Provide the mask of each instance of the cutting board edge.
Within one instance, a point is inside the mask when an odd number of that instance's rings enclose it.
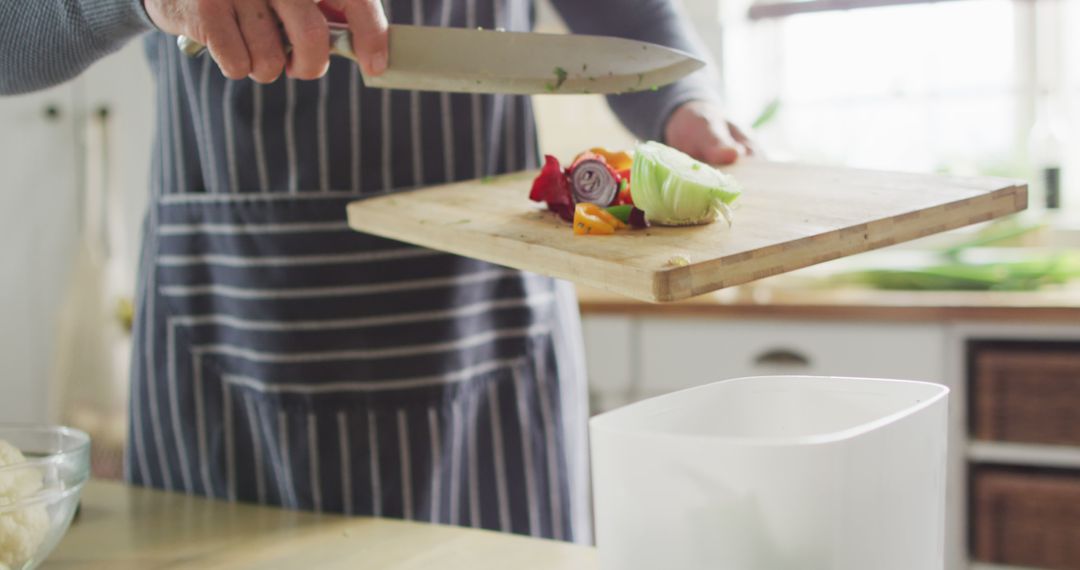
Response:
[[[523,271],[532,271],[519,260],[527,256],[495,255],[483,255],[467,245],[438,239],[443,230],[452,231],[447,227],[431,226],[432,234],[428,237],[417,239],[415,234],[398,234],[390,224],[379,224],[377,220],[360,220],[357,211],[359,205],[368,200],[347,203],[347,221],[350,228],[356,231],[467,257]],[[621,274],[619,279],[601,281],[590,280],[591,287],[630,297],[639,300],[654,303],[663,302],[660,296],[668,281],[667,275],[671,269],[652,270],[589,258],[588,263],[597,266],[606,266],[614,273]],[[569,268],[564,270],[555,265],[549,276],[573,282],[578,281],[581,275]],[[486,240],[514,242],[511,238],[496,236],[486,236]],[[546,250],[542,245],[530,244],[529,249],[539,252]],[[553,256],[561,255],[563,251],[551,249],[548,253]]]
[[[716,259],[694,266],[682,268],[685,272],[670,271],[656,274],[665,283],[657,285],[663,294],[658,302],[675,302],[837,259],[911,241],[939,233],[991,220],[1022,211],[1028,207],[1028,185],[1019,181],[1010,181],[1010,186],[971,197],[918,211],[923,222],[916,225],[898,225],[895,218],[884,218],[853,226],[838,229],[815,237],[813,241],[795,240],[755,250],[733,263],[730,257]],[[838,246],[816,256],[804,256],[802,262],[783,262],[784,259],[800,258],[794,254],[811,247],[819,247],[823,244],[834,243]],[[967,215],[967,219],[958,219],[949,214],[958,207],[968,207],[979,206]],[[841,242],[847,234],[863,233],[864,239],[846,248]],[[727,278],[702,278],[704,272],[722,272],[733,277]],[[737,272],[731,271],[732,267],[746,264],[757,265],[758,269]],[[689,284],[684,285],[674,282],[674,278]]]

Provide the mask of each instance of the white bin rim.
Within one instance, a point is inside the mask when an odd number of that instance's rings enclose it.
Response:
[[[659,440],[707,442],[735,446],[772,447],[822,445],[852,439],[899,421],[933,405],[949,395],[950,389],[945,385],[923,381],[856,377],[836,376],[779,375],[746,377],[723,380],[669,393],[638,402],[590,418],[590,430]],[[642,426],[640,420],[670,412],[673,404],[699,394],[732,387],[740,384],[754,382],[760,385],[764,382],[871,383],[880,388],[886,387],[891,389],[918,388],[922,397],[896,411],[850,427],[809,435],[787,436],[738,436],[668,431]]]

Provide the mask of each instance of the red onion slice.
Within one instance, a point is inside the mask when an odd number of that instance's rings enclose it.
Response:
[[[603,160],[587,158],[578,161],[573,165],[571,176],[571,186],[576,203],[586,202],[605,207],[613,203],[618,195],[619,185],[618,181],[608,165]]]

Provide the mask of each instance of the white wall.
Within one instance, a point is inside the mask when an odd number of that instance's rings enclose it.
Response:
[[[120,197],[119,229],[122,233],[114,241],[120,248],[118,254],[124,258],[123,269],[133,277],[141,237],[142,223],[149,195],[148,185],[151,148],[154,130],[155,88],[141,40],[135,41],[119,52],[95,64],[81,79],[84,96],[90,111],[104,106],[109,109],[108,131],[111,191]]]
[[[78,80],[44,92],[0,99],[0,222],[5,240],[0,241],[0,368],[0,422],[48,422],[49,381],[53,364],[59,307],[68,288],[81,225],[86,150],[83,130],[88,114],[105,104],[111,111],[108,147],[114,191],[121,193],[124,215],[116,244],[126,259],[123,270],[129,277],[120,281],[134,285],[130,276],[139,225],[145,206],[153,90],[140,42],[136,42],[96,65]],[[45,116],[46,107],[55,106],[60,114],[52,121]]]
[[[52,342],[55,307],[64,288],[71,262],[75,235],[76,179],[75,127],[72,88],[68,86],[37,95],[3,99],[0,103],[0,203],[0,227],[4,228],[4,238],[0,243],[0,264],[3,274],[0,287],[0,422],[29,422],[43,420],[48,372],[48,355]],[[46,106],[54,106],[59,112],[55,120],[46,119]]]

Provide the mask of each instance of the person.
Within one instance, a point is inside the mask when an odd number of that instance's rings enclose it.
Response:
[[[544,277],[352,232],[345,223],[346,203],[366,193],[473,178],[539,166],[531,99],[517,96],[425,93],[366,89],[356,64],[328,56],[327,19],[310,0],[11,0],[0,7],[0,93],[11,94],[42,89],[75,77],[90,64],[142,34],[157,87],[150,192],[138,278],[126,477],[131,483],[229,500],[275,504],[291,508],[425,520],[583,542],[590,541],[586,442],[587,397],[579,316],[572,286]],[[662,89],[608,98],[616,114],[640,139],[658,139],[711,163],[731,163],[751,142],[723,119],[710,75],[701,72]],[[345,13],[364,72],[378,76],[387,66],[387,22],[528,30],[535,19],[531,0],[386,0],[325,0],[325,7]],[[573,32],[621,36],[701,52],[672,0],[553,0]],[[178,33],[206,44],[212,57],[186,58],[175,47]]]

